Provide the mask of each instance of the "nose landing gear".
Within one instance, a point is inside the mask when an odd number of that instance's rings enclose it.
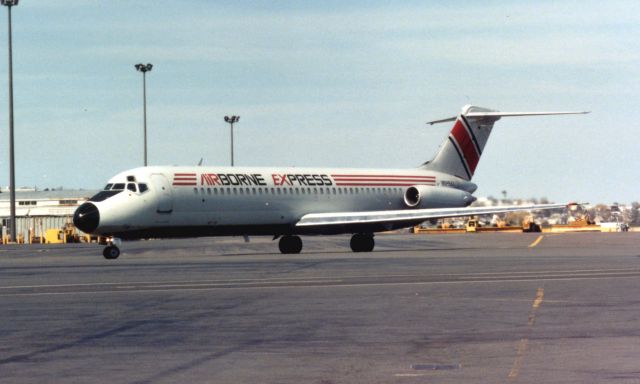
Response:
[[[118,247],[114,245],[110,245],[106,247],[105,247],[103,251],[103,255],[105,259],[109,259],[109,260],[118,258],[120,254],[120,251]]]
[[[120,256],[120,251],[118,245],[122,244],[121,243],[121,240],[117,238],[112,238],[108,240],[108,245],[104,248],[103,253],[104,258],[110,260],[116,259]]]

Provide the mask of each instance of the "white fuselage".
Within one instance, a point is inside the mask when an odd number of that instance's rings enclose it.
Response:
[[[478,188],[471,181],[494,124],[502,117],[586,113],[582,112],[502,112],[469,105],[463,107],[460,115],[433,121],[429,124],[453,122],[453,127],[434,158],[413,169],[286,168],[212,167],[144,167],[122,172],[111,179],[105,189],[80,206],[74,214],[73,223],[82,231],[121,239],[213,236],[218,235],[271,235],[279,239],[279,248],[282,253],[299,253],[302,249],[301,234],[327,234],[352,233],[350,245],[353,252],[371,252],[374,248],[373,233],[412,226],[427,220],[481,214],[490,214],[535,209],[553,209],[560,205],[553,204],[518,207],[468,207],[475,199],[471,194]],[[102,251],[105,258],[114,259],[119,256],[119,248],[111,243]]]
[[[124,190],[102,201],[94,201],[100,212],[100,222],[94,233],[127,238],[160,236],[165,237],[216,234],[272,234],[295,233],[294,225],[304,215],[310,213],[393,210],[419,208],[464,207],[471,203],[470,194],[476,189],[474,184],[449,175],[418,169],[386,170],[291,168],[199,167],[142,167],[123,172],[108,180],[111,188],[117,185]],[[416,204],[411,206],[407,204],[405,194],[410,187],[417,187],[430,192]],[[138,187],[127,189],[132,184],[146,183],[148,191],[140,192]],[[306,233],[326,233],[322,229]],[[437,191],[445,191],[449,193],[443,196]],[[332,233],[342,230],[333,228]]]

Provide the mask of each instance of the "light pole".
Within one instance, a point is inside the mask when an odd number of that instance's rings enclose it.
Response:
[[[11,242],[16,242],[16,219],[15,196],[15,173],[14,150],[14,127],[13,102],[12,49],[12,34],[11,11],[12,7],[18,5],[18,0],[1,0],[1,4],[8,7],[8,48],[9,52],[8,59],[9,87],[9,135],[10,169],[10,228],[11,226],[10,238]]]
[[[231,140],[231,166],[234,166],[234,151],[233,130],[233,124],[239,122],[240,116],[236,116],[234,115],[230,117],[226,115],[224,118],[225,122],[229,123],[230,125],[230,132],[231,132],[230,136]]]
[[[148,163],[147,160],[147,123],[146,100],[146,73],[152,70],[153,66],[151,63],[145,64],[140,63],[135,65],[136,71],[142,72],[143,76],[143,101],[144,129],[143,127],[144,133],[144,166],[146,167]]]

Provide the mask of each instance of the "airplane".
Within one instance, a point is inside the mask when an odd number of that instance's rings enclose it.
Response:
[[[104,189],[77,208],[73,220],[76,227],[86,233],[107,237],[109,241],[103,252],[105,259],[117,259],[121,253],[118,247],[122,241],[135,239],[216,236],[242,236],[267,235],[279,240],[279,250],[285,254],[299,254],[303,246],[300,235],[352,234],[350,245],[353,252],[371,252],[375,247],[374,233],[411,227],[428,220],[453,217],[560,208],[567,204],[545,204],[521,206],[469,207],[476,199],[473,195],[478,186],[471,181],[495,122],[503,117],[545,115],[582,114],[587,112],[501,112],[467,104],[457,116],[432,121],[427,124],[453,122],[453,127],[433,159],[416,168],[402,169],[304,168],[278,167],[253,167],[155,166],[141,167],[121,172],[110,179]]]

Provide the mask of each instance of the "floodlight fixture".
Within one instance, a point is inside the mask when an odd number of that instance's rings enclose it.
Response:
[[[133,66],[139,71],[145,73],[152,70],[153,66],[151,63],[145,64],[140,63]]]

